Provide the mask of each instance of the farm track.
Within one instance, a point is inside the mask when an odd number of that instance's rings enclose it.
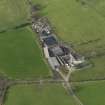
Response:
[[[69,83],[71,82],[71,84],[83,84],[94,83],[105,82],[105,79],[96,80],[92,80],[86,81],[88,80],[84,81],[69,81],[62,79],[54,79],[52,78],[46,79],[42,78],[42,79],[37,80],[39,79],[29,80],[18,80],[20,79],[14,80],[9,80],[9,85],[16,84],[41,84],[39,83],[48,84],[46,83],[52,84],[56,84],[57,83],[58,84],[65,83],[65,81]]]
[[[76,82],[78,81],[72,82],[70,83],[77,84],[83,84],[94,83],[105,82],[105,79],[101,79],[99,80],[94,80],[84,81],[80,81]]]

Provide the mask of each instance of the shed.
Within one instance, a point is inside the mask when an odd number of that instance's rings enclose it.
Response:
[[[46,46],[43,48],[44,52],[45,58],[49,58],[49,56],[48,47]]]

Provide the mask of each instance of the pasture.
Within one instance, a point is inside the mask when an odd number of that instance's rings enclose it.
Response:
[[[3,33],[0,34],[0,66],[0,73],[2,73],[7,76],[14,78],[21,78],[25,79],[26,78],[30,78],[42,76],[48,76],[49,74],[49,68],[45,63],[42,57],[41,49],[39,47],[38,43],[36,39],[35,33],[33,33],[28,27],[20,29],[14,30],[13,30]]]
[[[7,30],[11,28],[13,28],[19,25],[26,23],[28,18],[29,18],[29,7],[26,1],[28,0],[0,0],[0,31]]]
[[[68,95],[67,94],[65,90],[61,87],[61,85],[56,84],[50,85],[52,84],[43,84],[39,85],[17,85],[10,88],[6,97],[7,100],[6,101],[4,104],[5,105],[44,105],[42,104],[47,105],[76,105],[76,104],[72,97]]]
[[[105,93],[104,95],[105,91],[105,80],[104,82],[100,82],[92,83],[82,84],[78,86],[77,84],[76,88],[77,89],[76,92],[77,95],[84,104],[85,105],[101,105],[99,104],[105,105]]]
[[[94,40],[100,38],[101,44],[102,42],[105,31],[104,30],[105,21],[104,18],[101,17],[93,8],[89,7],[85,7],[85,5],[83,5],[78,1],[83,1],[81,0],[66,0],[65,2],[62,0],[32,0],[36,3],[39,3],[43,5],[45,8],[43,9],[43,13],[47,16],[48,16],[51,22],[54,26],[56,29],[57,33],[61,38],[62,40],[74,43],[75,46],[75,44],[78,45],[82,43],[82,42],[86,42],[90,40]],[[85,46],[84,48],[84,52],[86,50]],[[91,47],[91,46],[92,45],[88,46]],[[102,39],[101,37],[102,35]],[[100,44],[99,42],[98,44]],[[94,45],[95,47],[95,44]]]

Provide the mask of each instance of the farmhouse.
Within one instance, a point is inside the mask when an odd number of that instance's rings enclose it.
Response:
[[[67,45],[63,44],[60,42],[58,40],[56,36],[52,30],[52,29],[48,21],[48,18],[47,20],[44,16],[43,18],[41,18],[34,22],[33,23],[32,27],[34,31],[35,30],[38,33],[41,43],[43,43],[43,49],[45,57],[52,68],[54,70],[60,70],[61,67],[64,67],[69,70],[70,67],[74,67],[84,62],[84,57],[81,56],[74,51],[73,50],[73,49],[68,47]]]

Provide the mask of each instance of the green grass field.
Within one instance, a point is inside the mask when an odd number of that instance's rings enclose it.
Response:
[[[105,82],[99,82],[95,83],[91,83],[83,84],[79,85],[79,88],[77,85],[77,92],[76,90],[77,95],[84,104],[85,105],[105,105],[105,93],[104,95],[105,91]]]
[[[26,1],[28,0],[0,0],[0,31],[10,28],[12,28],[16,26],[24,23],[28,21],[27,20],[29,16],[29,7]]]
[[[35,35],[32,31],[27,28],[21,28],[23,29],[19,29],[7,32],[0,34],[0,50],[0,73],[4,73],[8,76],[15,78],[29,78],[43,76],[48,76],[49,74],[49,69],[43,60],[40,48],[38,46]]]
[[[105,1],[103,0],[84,0],[84,1],[86,4],[87,5],[92,8],[100,15],[104,18],[105,18]],[[83,0],[79,0],[81,1]]]
[[[42,11],[44,12],[46,16],[48,16],[53,25],[56,27],[58,34],[62,39],[69,42],[69,41],[74,43],[75,44],[76,44],[91,40],[94,40],[101,37],[102,36],[104,36],[105,30],[104,32],[105,27],[104,29],[105,22],[104,19],[102,19],[100,15],[95,12],[95,10],[89,7],[87,7],[87,9],[83,6],[82,6],[80,2],[76,2],[76,0],[66,0],[65,2],[62,0],[32,0],[36,3],[42,3],[46,8]],[[87,48],[83,47],[85,48],[84,50]]]
[[[4,105],[76,105],[76,104],[72,97],[68,95],[67,94],[65,90],[60,86],[62,85],[52,84],[54,85],[48,84],[50,85],[43,85],[45,84],[41,85],[17,85],[13,87],[10,88],[6,97],[7,100],[6,101]]]

